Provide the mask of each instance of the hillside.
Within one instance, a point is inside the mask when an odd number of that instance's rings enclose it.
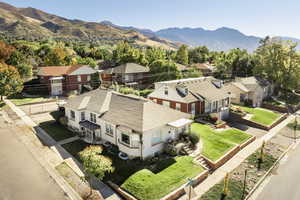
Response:
[[[30,40],[45,38],[44,39],[52,38],[57,39],[71,40],[92,41],[96,42],[99,41],[108,41],[114,43],[120,40],[129,40],[138,45],[145,46],[152,45],[170,49],[177,47],[176,44],[162,40],[163,41],[154,40],[136,31],[132,30],[129,31],[112,26],[94,22],[88,22],[80,20],[74,20],[68,19],[33,8],[17,8],[8,4],[0,2],[0,32],[12,37],[29,39]]]

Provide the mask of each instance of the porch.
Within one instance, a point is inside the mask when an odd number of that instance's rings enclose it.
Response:
[[[79,122],[80,128],[80,134],[79,136],[86,142],[92,144],[100,144],[102,139],[101,136],[101,126],[97,124],[95,124],[89,121],[86,120],[84,121]]]

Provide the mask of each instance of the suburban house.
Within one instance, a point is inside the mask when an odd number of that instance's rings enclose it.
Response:
[[[189,129],[191,122],[190,115],[168,108],[156,104],[147,99],[135,96],[124,95],[111,90],[106,90],[100,88],[69,99],[65,105],[65,115],[68,119],[68,127],[79,134],[85,142],[93,144],[102,144],[107,141],[117,146],[120,152],[126,153],[130,159],[136,157],[145,158],[150,157],[162,151],[164,147],[164,143],[168,141],[176,138],[182,133]]]
[[[73,65],[71,66],[53,66],[39,67],[37,74],[40,83],[46,85],[48,89],[50,95],[56,96],[60,95],[64,95],[71,91],[77,91],[81,92],[82,89],[85,85],[86,87],[90,86],[91,79],[91,75],[97,72],[93,68],[87,65]]]
[[[204,75],[202,76],[212,76],[212,72],[213,74],[215,71],[215,67],[211,65],[208,63],[198,63],[191,65],[194,67]]]
[[[249,92],[250,92],[242,83],[238,82],[230,82],[225,84],[224,83],[224,88],[228,93],[230,96],[232,104],[233,103],[238,104],[242,104],[246,103],[249,99]]]
[[[155,90],[147,97],[154,102],[186,113],[190,113],[194,115],[208,114],[215,113],[218,119],[225,119],[229,116],[230,99],[230,95],[224,90],[222,81],[215,79],[212,77],[202,77],[198,78],[192,78],[160,82],[155,83]]]
[[[175,64],[178,71],[183,72],[184,72],[188,71],[188,67],[184,65],[177,63]]]
[[[135,63],[127,63],[116,67],[112,67],[101,71],[101,80],[104,82],[117,82],[118,84],[131,85],[132,85],[144,82],[147,78],[147,75],[149,71],[149,68]]]
[[[243,84],[249,91],[249,93],[248,97],[251,102],[253,107],[260,107],[262,104],[263,100],[271,96],[273,93],[274,88],[273,88],[272,84],[268,81],[258,77],[252,76],[253,77],[240,78],[236,78],[236,82]]]

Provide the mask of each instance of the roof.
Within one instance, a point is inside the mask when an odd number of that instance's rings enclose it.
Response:
[[[87,65],[72,65],[68,66],[49,66],[39,67],[38,70],[38,75],[43,76],[59,76],[68,75],[79,69],[83,67],[87,67]],[[88,74],[90,74],[89,72]]]
[[[215,79],[212,77],[201,77],[199,78],[192,78],[176,80],[160,82],[156,83],[155,86],[156,87],[155,91],[150,94],[149,97],[164,99],[181,102],[188,103],[199,101],[203,101],[204,99],[208,101],[212,101],[221,100],[230,97],[226,90],[222,86],[222,81]],[[188,92],[186,94],[182,94],[181,88],[186,88]],[[167,96],[165,93],[165,89],[167,86],[168,92]]]
[[[234,87],[240,90],[241,92],[248,93],[249,91],[242,83],[238,82],[228,82],[230,83],[226,83],[224,86],[224,88],[229,92],[233,92],[231,91],[232,89],[230,88]]]
[[[176,62],[176,66],[177,70],[182,71],[184,71],[188,69],[187,66],[177,63]]]
[[[236,82],[239,82],[244,85],[247,89],[252,90],[253,90],[260,86],[261,87],[266,87],[270,85],[270,82],[266,80],[259,77],[251,76],[252,77],[248,77],[240,78],[242,77],[236,78]]]
[[[194,66],[194,67],[200,70],[208,70],[213,71],[214,69],[214,67],[206,63],[196,63],[192,65]]]
[[[116,67],[110,68],[105,70],[105,73],[110,74],[117,73],[115,74],[138,73],[142,73],[149,72],[149,68],[135,63],[127,63]]]
[[[86,110],[100,114],[100,118],[106,122],[114,124],[118,126],[127,127],[133,130],[138,133],[143,133],[143,132],[157,128],[180,119],[186,118],[188,119],[191,115],[160,105],[156,104],[146,99],[134,96],[130,96],[124,95],[110,90],[98,89],[73,98],[67,101],[66,107],[77,110]]]

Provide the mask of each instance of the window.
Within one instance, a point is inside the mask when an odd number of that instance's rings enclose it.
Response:
[[[154,145],[158,144],[162,142],[162,135],[160,131],[158,132],[156,132],[152,134],[152,137],[151,144]]]
[[[107,134],[111,136],[113,136],[113,129],[111,125],[109,124],[107,124],[105,125],[106,133]]]
[[[81,82],[81,76],[79,74],[77,77],[77,81],[80,82]]]
[[[176,110],[182,111],[181,110],[181,104],[180,103],[176,103]]]
[[[191,113],[194,114],[195,114],[196,108],[196,103],[192,103],[191,106]]]
[[[205,112],[207,113],[211,111],[211,103],[210,103],[206,101],[205,102]]]
[[[72,109],[70,112],[70,118],[71,120],[75,120],[75,113]]]
[[[87,77],[87,81],[90,81],[91,80],[91,76],[89,74]]]
[[[122,133],[121,138],[121,142],[125,143],[126,144],[130,145],[130,137],[127,135]]]
[[[163,101],[163,106],[170,107],[170,102],[168,101]]]
[[[168,86],[164,87],[164,94],[167,95],[168,95],[168,87],[166,87]]]
[[[90,113],[90,120],[91,122],[96,123],[96,114],[92,113]]]
[[[85,119],[85,112],[81,112],[81,121],[84,121]]]

